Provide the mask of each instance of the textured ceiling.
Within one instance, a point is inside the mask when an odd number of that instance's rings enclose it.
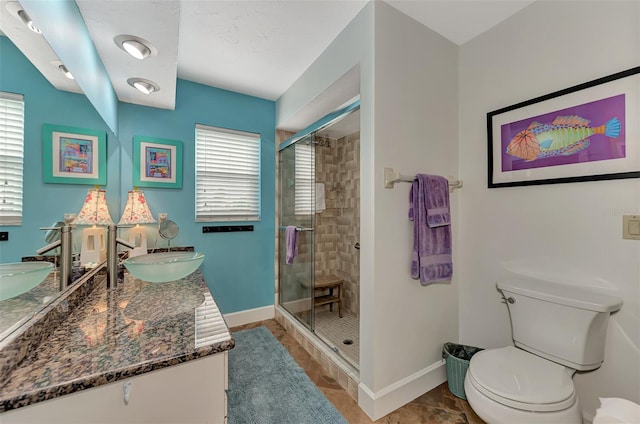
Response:
[[[275,100],[284,93],[348,24],[366,4],[366,0],[271,0],[247,1],[194,0],[77,0],[79,9],[120,101],[169,109],[175,108],[176,77],[249,95]],[[492,1],[487,0],[386,0],[390,5],[407,14],[457,44],[462,44],[530,4],[531,0]],[[77,84],[65,78],[52,63],[57,59],[44,37],[28,31],[10,11],[7,0],[0,0],[0,28],[54,86],[63,90],[81,92]],[[131,58],[115,44],[114,37],[121,34],[132,34],[152,42],[158,50],[158,55],[142,61]],[[160,87],[159,91],[150,95],[139,93],[125,82],[132,77],[139,77],[155,81]]]

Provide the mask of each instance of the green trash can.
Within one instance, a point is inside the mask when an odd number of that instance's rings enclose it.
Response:
[[[466,396],[464,388],[464,382],[467,370],[472,356],[483,349],[476,347],[457,344],[448,342],[443,345],[442,356],[446,363],[446,373],[449,390],[456,396],[466,400]]]

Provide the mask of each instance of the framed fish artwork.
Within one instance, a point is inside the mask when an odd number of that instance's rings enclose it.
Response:
[[[42,131],[43,183],[70,184],[101,185],[107,185],[106,148],[107,139],[106,133],[102,131],[73,127],[48,124],[43,124]]]
[[[624,71],[493,111],[487,114],[488,148],[488,187],[492,188],[633,178],[640,178],[640,66]]]

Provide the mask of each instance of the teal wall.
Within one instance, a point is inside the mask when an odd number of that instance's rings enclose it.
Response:
[[[144,188],[146,198],[153,214],[166,211],[171,219],[181,228],[178,238],[172,241],[172,245],[193,245],[207,256],[201,268],[214,296],[223,313],[239,311],[274,304],[275,173],[275,102],[269,101],[178,79],[177,84],[176,109],[172,111],[123,103],[119,103],[119,128],[122,151],[122,198],[132,187],[132,141],[134,135],[180,140],[183,144],[183,189]],[[254,225],[254,232],[216,233],[202,234],[202,227],[223,224],[195,223],[195,123],[256,133],[261,134],[261,218],[260,222],[234,223],[223,223]],[[155,238],[158,246],[166,246],[167,241],[151,234],[147,229],[149,247],[153,247]]]
[[[106,70],[93,43],[78,6],[75,1],[63,0],[22,0],[21,4],[29,15],[42,31],[43,36],[60,61],[73,71],[76,81],[105,122],[114,133],[118,135],[117,122],[117,116],[118,100],[110,81]],[[74,38],[73,43],[69,42],[70,37]]]
[[[180,235],[171,242],[171,246],[192,245],[206,256],[201,269],[223,314],[274,304],[275,172],[275,102],[181,80],[177,80],[176,107],[173,111],[122,103],[118,104],[119,137],[114,136],[88,101],[85,96],[59,91],[52,87],[6,37],[0,37],[0,90],[25,94],[25,196],[23,225],[19,227],[0,227],[1,231],[9,231],[10,241],[0,243],[0,262],[17,261],[44,245],[44,232],[37,229],[62,219],[64,212],[79,212],[88,186],[59,184],[43,184],[42,176],[41,126],[48,123],[104,130],[108,136],[108,174],[107,197],[112,218],[118,220],[124,206],[127,191],[132,189],[132,141],[134,135],[180,140],[183,144],[183,189],[143,188],[152,212],[157,217],[158,212],[166,212],[180,227]],[[202,226],[223,224],[195,223],[194,140],[196,123],[257,133],[261,134],[261,221],[244,223],[254,226],[254,232],[218,233],[202,234]],[[148,247],[166,247],[168,242],[157,236],[156,225],[147,225]],[[74,251],[80,251],[80,240],[74,243]],[[78,239],[80,231],[76,229],[74,239]],[[119,236],[126,238],[126,229]]]
[[[38,230],[63,219],[64,213],[76,213],[80,211],[87,191],[92,186],[69,184],[44,184],[42,172],[42,124],[46,123],[92,129],[104,131],[107,135],[107,197],[109,209],[114,220],[120,207],[119,197],[120,187],[120,153],[119,142],[84,95],[60,91],[54,88],[22,54],[6,36],[0,36],[0,90],[24,95],[25,104],[24,163],[24,174],[23,225],[0,227],[0,231],[9,231],[9,241],[0,242],[0,262],[17,262],[23,256],[35,254],[36,250],[45,245],[45,231]],[[75,230],[74,235],[74,251],[80,251],[80,230]]]

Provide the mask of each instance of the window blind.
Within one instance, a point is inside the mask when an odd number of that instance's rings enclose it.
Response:
[[[219,221],[256,221],[260,219],[260,135],[256,134],[206,126],[196,124],[196,221],[204,222]]]
[[[298,215],[310,214],[314,213],[315,205],[315,150],[314,145],[298,143],[294,146],[295,150],[295,214]]]
[[[0,92],[0,225],[22,225],[23,185],[23,162],[24,140],[24,101],[22,95],[4,92]]]

